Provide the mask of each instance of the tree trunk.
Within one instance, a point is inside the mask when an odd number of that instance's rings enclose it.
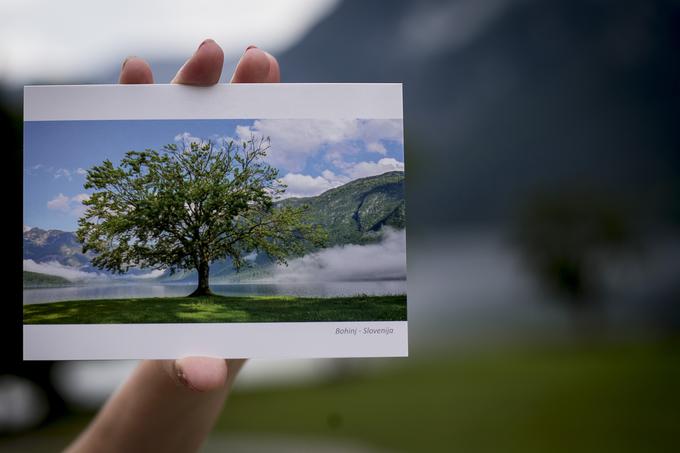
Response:
[[[195,297],[212,295],[209,285],[209,264],[205,262],[201,262],[197,268],[198,276],[198,286],[194,292],[190,294],[190,297]]]

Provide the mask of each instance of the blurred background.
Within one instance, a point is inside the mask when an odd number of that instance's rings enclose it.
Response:
[[[402,359],[250,361],[204,450],[269,451],[677,451],[680,428],[680,18],[680,1],[587,0],[267,1],[206,2],[1,0],[0,5],[0,124],[6,160],[4,202],[13,212],[3,224],[18,265],[6,269],[4,285],[12,290],[2,305],[3,360],[0,369],[0,448],[4,451],[52,451],[66,446],[131,370],[136,362],[21,362],[20,255],[22,86],[27,84],[116,83],[120,63],[130,54],[149,60],[158,83],[166,83],[204,38],[213,37],[227,53],[223,81],[227,81],[244,47],[254,43],[278,57],[284,82],[404,82],[407,179],[410,358]]]

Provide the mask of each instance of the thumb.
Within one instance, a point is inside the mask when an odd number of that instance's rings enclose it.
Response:
[[[245,362],[243,359],[227,360],[218,358],[204,357],[186,357],[171,361],[165,361],[164,366],[166,370],[177,383],[193,391],[202,392],[208,392],[222,388],[226,385],[230,385]]]

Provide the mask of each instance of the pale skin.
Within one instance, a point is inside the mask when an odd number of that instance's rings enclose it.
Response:
[[[91,423],[66,451],[73,452],[144,452],[149,451],[184,452],[197,450],[211,429],[223,406],[235,378],[245,361],[241,359],[228,360],[204,357],[189,357],[176,360],[142,361],[120,389],[114,393]],[[215,85],[220,79],[224,58],[223,50],[211,39],[204,41],[176,74],[171,83],[201,86]],[[280,81],[279,65],[273,56],[253,46],[249,46],[242,56],[231,79],[231,83],[276,83]],[[119,79],[120,84],[153,84],[154,80],[150,65],[140,58],[130,56],[123,64]]]

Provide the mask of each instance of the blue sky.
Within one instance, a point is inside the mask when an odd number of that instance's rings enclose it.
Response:
[[[355,179],[404,168],[402,120],[297,120],[250,119],[243,120],[109,120],[26,122],[24,128],[24,226],[73,231],[77,228],[77,220],[83,211],[82,201],[89,193],[83,188],[86,170],[108,158],[116,164],[128,150],[159,149],[165,144],[199,139],[238,138],[248,137],[252,134],[271,137],[272,148],[268,157],[269,163],[277,167],[281,178],[288,186],[288,196],[312,196]]]

